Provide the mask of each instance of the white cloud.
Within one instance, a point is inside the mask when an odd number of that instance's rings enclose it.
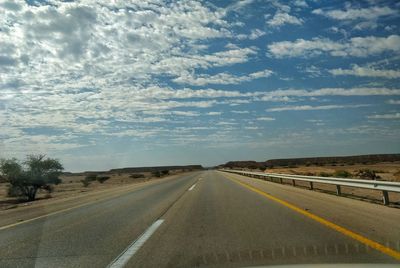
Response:
[[[253,29],[248,37],[250,40],[254,40],[259,38],[260,37],[265,35],[266,33],[266,32],[259,29]]]
[[[295,6],[302,7],[308,7],[308,5],[306,1],[304,0],[296,0],[293,2]]]
[[[388,104],[396,105],[400,105],[400,100],[391,100],[393,99],[387,101]]]
[[[234,1],[236,2],[232,4],[227,7],[226,10],[227,12],[234,11],[238,11],[251,4],[255,1],[253,0],[242,0],[238,1]]]
[[[317,67],[313,65],[309,66],[308,65],[305,69],[304,67],[304,72],[309,74],[310,77],[316,77],[321,76],[321,72],[320,68]]]
[[[370,115],[366,117],[369,119],[400,119],[400,113],[396,113],[392,114],[386,114],[374,115]]]
[[[200,113],[192,111],[173,111],[172,114],[182,116],[187,116],[191,117],[196,116],[200,116]]]
[[[271,117],[259,117],[257,118],[256,119],[256,120],[261,121],[275,121],[275,118]]]
[[[242,96],[240,92],[209,90],[195,92],[189,89],[176,91],[170,88],[152,86],[156,77],[164,75],[177,75],[197,69],[231,65],[248,61],[257,51],[256,47],[224,49],[213,53],[207,53],[206,40],[231,36],[230,27],[225,18],[226,14],[224,10],[195,1],[166,2],[162,1],[136,1],[132,3],[121,1],[102,1],[86,0],[73,2],[53,1],[49,4],[42,2],[30,6],[26,1],[3,2],[0,11],[0,40],[4,41],[0,47],[0,108],[4,116],[0,116],[1,126],[8,138],[23,135],[14,131],[23,128],[51,128],[78,135],[84,135],[95,132],[99,135],[115,134],[113,124],[117,122],[130,122],[134,128],[138,124],[173,121],[172,115],[185,116],[197,116],[197,113],[188,111],[174,111],[175,108],[185,107],[208,108],[217,104],[217,100],[188,100],[196,95],[205,98]],[[120,129],[123,135],[130,134],[137,136],[134,132]],[[154,116],[155,111],[165,112]],[[69,142],[71,148],[75,147],[74,142]],[[7,110],[1,108],[4,102]],[[54,142],[47,148],[54,148]],[[7,144],[11,140],[1,140]],[[141,126],[138,131],[145,131]]]
[[[206,69],[213,67],[219,67],[232,65],[245,62],[249,60],[251,56],[257,54],[257,48],[253,47],[249,47],[245,48],[230,48],[227,50],[218,52],[211,54],[203,54],[189,55],[182,53],[178,56],[169,56],[153,64],[143,66],[147,68],[149,73],[160,74],[169,74],[174,76],[178,76],[184,72],[191,72],[195,69],[201,68]]]
[[[377,55],[384,52],[390,52],[399,53],[400,49],[400,35],[391,35],[387,37],[377,37],[373,36],[363,37],[354,37],[346,41],[339,42],[324,38],[315,38],[311,40],[298,39],[292,42],[290,41],[275,42],[267,46],[270,54],[277,58],[288,57],[300,57],[320,55],[324,53],[328,53],[332,56],[341,57],[351,56],[360,57],[365,57],[373,55]]]
[[[329,70],[330,73],[336,76],[339,75],[348,75],[364,77],[379,77],[392,79],[396,78],[400,78],[400,70],[374,69],[376,68],[370,67],[362,67],[357,65],[353,65],[351,69],[343,69],[341,68]]]
[[[241,76],[236,76],[231,74],[225,73],[221,73],[214,75],[204,75],[206,74],[196,76],[188,72],[181,75],[173,80],[174,82],[182,84],[188,84],[197,86],[201,86],[209,84],[236,84],[257,79],[271,76],[274,73],[270,70],[266,69],[258,72],[250,73],[249,75]]]
[[[292,106],[288,106],[272,108],[267,109],[266,111],[271,112],[290,111],[300,111],[319,110],[323,110],[340,109],[357,108],[371,106],[367,104],[359,104],[357,105],[328,105],[314,106],[308,105]]]
[[[332,26],[327,29],[330,32],[334,33],[338,33],[342,34],[346,39],[349,35],[348,32],[344,29],[343,28],[339,28],[335,26]]]
[[[288,13],[281,11],[277,11],[273,17],[271,19],[267,20],[267,24],[272,27],[279,27],[284,25],[287,24],[299,25],[303,24],[303,20],[294,16],[293,16]]]
[[[354,88],[324,88],[313,90],[290,89],[284,90],[277,90],[269,92],[264,93],[261,98],[263,100],[269,101],[274,98],[295,97],[312,97],[335,96],[387,96],[391,96],[400,95],[400,89],[399,89],[364,87]]]
[[[251,72],[248,76],[251,78],[256,79],[261,78],[265,78],[271,76],[273,73],[274,72],[268,69],[266,69],[264,70],[252,73]]]
[[[246,126],[245,129],[248,130],[259,130],[260,128],[256,126]]]
[[[233,110],[230,112],[237,114],[249,114],[249,111],[245,110]]]
[[[208,112],[207,115],[213,116],[217,116],[222,114],[222,112]]]
[[[316,9],[311,12],[314,14],[322,15],[332,19],[339,20],[355,20],[362,19],[371,20],[375,20],[380,17],[384,16],[393,15],[398,15],[398,10],[387,7],[370,7],[368,8],[362,8],[358,9],[354,8],[349,8],[345,10],[327,10],[325,11],[321,9]]]
[[[215,123],[217,124],[215,125],[224,126],[231,126],[239,124],[235,122],[220,121],[222,122]]]
[[[250,33],[248,34],[239,34],[235,36],[237,39],[242,40],[248,39],[250,40],[254,40],[259,38],[260,37],[265,35],[266,33],[266,32],[259,29],[252,29]]]

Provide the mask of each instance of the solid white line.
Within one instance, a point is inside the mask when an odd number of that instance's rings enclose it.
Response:
[[[188,190],[189,191],[191,191],[195,188],[196,184],[192,185]]]
[[[122,252],[112,263],[107,266],[110,268],[119,268],[123,267],[127,264],[129,260],[143,245],[151,236],[164,221],[165,220],[161,219],[155,222],[137,239]]]

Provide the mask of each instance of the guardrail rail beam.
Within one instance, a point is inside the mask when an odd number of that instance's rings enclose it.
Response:
[[[245,176],[267,180],[273,182],[277,182],[277,178],[282,185],[283,183],[283,179],[291,181],[293,186],[296,186],[296,180],[300,181],[309,182],[310,186],[310,191],[314,189],[313,183],[318,183],[334,185],[336,186],[336,193],[339,197],[341,194],[341,187],[351,187],[381,191],[382,195],[383,205],[390,205],[389,192],[395,192],[400,193],[400,183],[398,182],[387,181],[371,180],[353,179],[341,178],[329,177],[311,176],[297,175],[287,174],[271,173],[257,172],[238,170],[231,170],[221,169],[221,171],[238,174]]]

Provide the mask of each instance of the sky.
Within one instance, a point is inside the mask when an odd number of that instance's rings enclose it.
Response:
[[[104,170],[120,167],[189,164],[216,165],[231,160],[265,160],[275,158],[390,153],[400,153],[400,3],[396,1],[334,1],[302,0],[286,1],[248,0],[238,1],[88,0],[76,1],[0,0],[0,158],[23,157],[28,154],[41,153],[60,160],[67,171]]]

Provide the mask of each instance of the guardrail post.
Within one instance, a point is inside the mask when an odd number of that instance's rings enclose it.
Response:
[[[283,184],[283,179],[282,178],[278,178],[280,179],[280,183]]]
[[[313,187],[313,182],[310,182],[310,190],[311,190],[315,189]]]
[[[296,186],[295,180],[293,179],[292,181],[292,185],[295,186]]]
[[[340,185],[336,185],[336,193],[339,197],[341,194],[341,189]]]
[[[389,205],[390,201],[389,200],[389,195],[387,191],[382,191],[383,200],[383,204],[385,205]]]

